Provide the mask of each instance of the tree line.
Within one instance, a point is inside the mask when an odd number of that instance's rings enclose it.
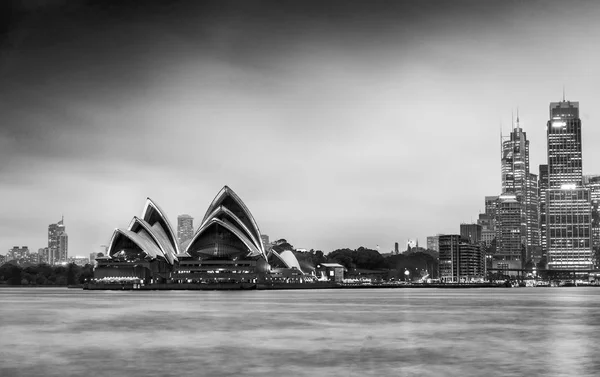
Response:
[[[93,278],[93,269],[92,265],[79,266],[73,263],[67,265],[53,266],[46,264],[24,266],[20,266],[14,263],[8,262],[0,266],[0,285],[27,286],[63,286],[81,284],[87,279]]]

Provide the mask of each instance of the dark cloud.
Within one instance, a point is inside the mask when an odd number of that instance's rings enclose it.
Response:
[[[460,222],[476,216],[484,196],[499,193],[498,129],[501,121],[508,129],[511,109],[520,106],[523,124],[532,142],[532,172],[545,157],[544,132],[548,101],[559,99],[563,83],[582,102],[586,140],[585,161],[597,160],[592,141],[600,137],[600,132],[585,125],[594,123],[593,103],[599,99],[590,83],[598,78],[596,44],[598,7],[593,2],[369,1],[23,1],[10,3],[10,12],[2,12],[0,59],[0,113],[4,114],[0,132],[0,195],[10,204],[0,221],[0,228],[10,230],[10,218],[29,219],[35,214],[31,241],[15,236],[0,237],[0,245],[30,243],[33,248],[44,245],[45,227],[63,211],[68,217],[73,253],[81,253],[110,236],[111,227],[126,225],[130,217],[137,214],[145,196],[155,197],[174,219],[178,213],[189,212],[199,217],[224,183],[237,190],[260,221],[261,230],[301,246],[323,248],[380,244],[456,230]],[[86,211],[104,208],[93,218]],[[585,169],[599,169],[588,162]]]

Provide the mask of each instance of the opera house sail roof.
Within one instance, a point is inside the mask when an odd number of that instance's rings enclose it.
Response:
[[[266,256],[256,221],[248,209],[234,191],[226,185],[217,195],[208,208],[201,224],[186,249],[186,253],[193,257],[201,259],[214,258],[260,258],[267,260]]]

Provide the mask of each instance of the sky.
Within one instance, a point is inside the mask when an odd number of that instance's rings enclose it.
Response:
[[[274,239],[284,238],[297,248],[330,250],[363,246],[389,252],[397,241],[404,250],[408,239],[418,239],[423,246],[428,235],[458,233],[460,223],[475,221],[484,208],[484,196],[500,194],[500,132],[508,133],[518,108],[520,124],[530,141],[530,169],[533,174],[546,159],[546,126],[549,103],[563,100],[579,101],[582,122],[584,174],[600,173],[600,130],[596,125],[600,116],[600,23],[600,3],[589,1],[366,1],[212,1],[97,1],[31,0],[9,2],[0,13],[0,254],[5,254],[13,245],[27,245],[32,250],[47,246],[47,226],[63,218],[69,238],[69,255],[88,255],[108,243],[114,229],[127,226],[133,216],[140,216],[147,196],[159,204],[175,227],[178,214],[191,214],[197,227],[211,201],[224,184],[230,186],[248,206],[263,233]]]

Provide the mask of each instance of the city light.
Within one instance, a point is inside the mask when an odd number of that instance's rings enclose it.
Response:
[[[553,122],[552,123],[552,127],[556,128],[560,127],[564,127],[566,126],[566,122],[562,121],[555,121]]]

